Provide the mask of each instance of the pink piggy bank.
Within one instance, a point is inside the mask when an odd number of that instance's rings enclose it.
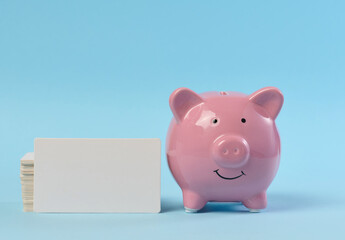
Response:
[[[166,150],[169,167],[175,179],[183,191],[183,201],[186,212],[195,212],[203,208],[208,201],[224,202],[242,202],[250,211],[255,212],[265,208],[267,204],[266,191],[277,173],[280,159],[280,138],[275,124],[275,120],[281,109],[283,102],[283,94],[275,87],[266,87],[248,95],[236,92],[209,92],[198,94],[187,88],[179,88],[171,94],[169,102],[174,117],[171,122],[166,140]]]

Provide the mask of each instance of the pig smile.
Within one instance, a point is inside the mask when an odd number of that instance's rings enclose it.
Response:
[[[246,175],[243,171],[241,171],[241,175],[231,178],[228,178],[223,176],[218,173],[219,169],[216,170],[212,172],[214,172],[221,178],[227,180],[234,180],[241,177],[241,176]]]

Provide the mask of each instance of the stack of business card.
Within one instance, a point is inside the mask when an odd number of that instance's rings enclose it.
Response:
[[[144,139],[77,139],[35,138],[34,153],[27,153],[21,158],[20,172],[24,212],[59,212],[70,213],[74,212],[93,213],[159,213],[161,208],[160,195],[161,144],[158,138]]]
[[[22,189],[23,208],[24,212],[32,212],[33,210],[33,206],[34,186],[34,152],[30,152],[26,154],[21,158],[20,174]]]

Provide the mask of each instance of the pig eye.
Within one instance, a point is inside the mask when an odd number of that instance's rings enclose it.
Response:
[[[214,118],[211,120],[212,124],[216,124],[220,121],[216,118]]]
[[[242,118],[241,121],[242,123],[246,123],[246,119],[244,118]]]

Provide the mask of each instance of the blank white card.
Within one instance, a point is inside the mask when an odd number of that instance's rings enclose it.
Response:
[[[160,212],[160,170],[161,144],[159,139],[59,139],[37,138],[35,142],[34,189],[34,212],[41,212],[135,212],[141,212],[156,213]]]

